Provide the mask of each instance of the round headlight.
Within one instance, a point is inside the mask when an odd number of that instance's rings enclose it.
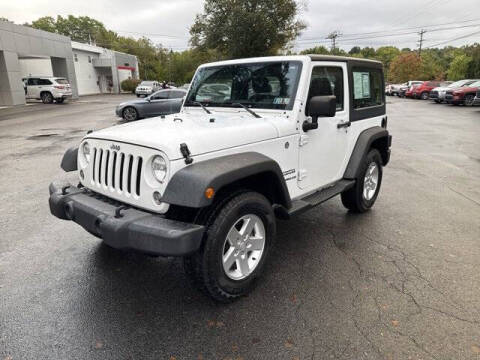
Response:
[[[89,146],[88,142],[84,142],[82,146],[82,152],[84,156],[88,164],[90,160],[90,144]]]
[[[158,155],[152,159],[152,171],[155,178],[161,183],[164,181],[167,173],[167,165],[165,160],[162,156]]]

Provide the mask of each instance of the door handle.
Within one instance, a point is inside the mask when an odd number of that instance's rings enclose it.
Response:
[[[351,125],[351,121],[347,121],[347,122],[337,124],[337,129],[350,127]]]

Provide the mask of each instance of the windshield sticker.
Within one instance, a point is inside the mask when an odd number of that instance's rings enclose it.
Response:
[[[289,104],[290,100],[290,98],[288,97],[275,97],[273,103],[276,104],[285,105]]]

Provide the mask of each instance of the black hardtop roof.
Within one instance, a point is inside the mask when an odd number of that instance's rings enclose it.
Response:
[[[363,58],[350,57],[342,56],[327,55],[307,54],[313,61],[338,61],[350,63],[353,65],[365,66],[370,67],[383,67],[382,62],[376,60],[372,60]]]

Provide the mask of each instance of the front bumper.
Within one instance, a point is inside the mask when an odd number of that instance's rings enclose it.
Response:
[[[474,100],[473,105],[480,105],[480,97],[476,96]]]
[[[182,256],[190,254],[199,249],[204,231],[204,226],[167,219],[163,216],[134,208],[128,207],[121,203],[107,198],[84,188],[79,188],[69,184],[53,182],[49,188],[50,196],[49,200],[50,210],[53,215],[61,219],[73,221],[81,226],[94,235],[103,239],[106,244],[118,249],[135,251],[153,255],[172,256]]]

